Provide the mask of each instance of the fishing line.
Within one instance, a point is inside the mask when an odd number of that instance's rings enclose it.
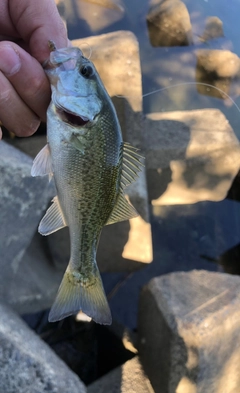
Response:
[[[144,98],[157,93],[171,88],[188,85],[199,85],[214,89],[215,89],[222,94],[231,101],[233,105],[237,108],[237,109],[240,114],[240,109],[239,107],[234,100],[234,99],[221,89],[217,87],[210,84],[205,83],[201,82],[184,82],[182,83],[178,83],[170,86],[164,87],[148,93],[142,95],[142,98]]]
[[[85,59],[86,57],[89,61],[91,59],[92,53],[92,49],[91,45],[86,42],[82,42],[84,43],[81,43],[81,51],[83,52]],[[88,54],[85,54],[84,47],[82,46],[86,46],[89,52]]]
[[[237,109],[240,114],[240,108],[236,103],[234,100],[234,99],[221,89],[217,87],[210,84],[205,83],[201,82],[181,82],[183,83],[178,83],[173,85],[161,88],[158,89],[148,93],[146,93],[142,95],[142,98],[145,98],[163,91],[166,90],[176,87],[188,85],[199,85],[214,89],[216,90],[225,96],[225,98],[228,98],[231,102]],[[117,95],[114,97],[123,98],[129,98],[133,96]]]

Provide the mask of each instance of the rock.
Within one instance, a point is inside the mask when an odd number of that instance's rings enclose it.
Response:
[[[73,4],[71,0],[58,0],[58,8],[61,15],[68,27],[68,34],[71,39],[76,37],[76,28],[77,31],[82,30],[82,33],[89,34],[98,34],[101,30],[109,28],[113,24],[123,19],[125,13],[125,9],[123,3],[119,0],[93,0],[77,1]]]
[[[40,338],[31,331],[23,321],[12,311],[0,303],[1,322],[0,320],[0,340],[1,344],[0,355],[0,391],[10,393],[25,393],[29,392],[34,393],[44,392],[53,393],[82,393],[86,392],[86,388],[76,375],[62,362]]]
[[[20,269],[22,269],[21,260],[35,233],[40,220],[45,210],[53,190],[48,183],[48,179],[44,178],[38,179],[32,178],[30,172],[32,164],[32,159],[1,140],[0,147],[0,168],[1,172],[0,187],[0,220],[2,229],[2,233],[0,241],[0,264],[1,268],[0,285],[0,299],[8,300],[12,299],[12,295],[19,284],[16,278],[23,274]]]
[[[216,16],[211,16],[213,17],[208,17],[206,20],[205,28],[203,33],[200,39],[205,42],[211,39],[217,38],[220,37],[224,37],[223,26],[223,22]]]
[[[33,135],[35,136],[24,138],[20,138],[16,137],[8,140],[8,143],[20,150],[24,153],[32,157],[34,159],[41,149],[45,146],[47,142],[46,135],[39,135],[41,136]]]
[[[56,296],[57,290],[67,265],[56,268],[49,257],[48,243],[46,238],[37,233],[36,233],[30,244],[19,263],[19,269],[6,280],[5,275],[1,276],[1,289],[4,294],[3,300],[13,308],[17,312],[21,314],[32,313],[47,309],[51,307]]]
[[[160,46],[186,46],[192,44],[193,40],[192,35],[192,28],[189,15],[187,8],[183,2],[179,0],[165,0],[154,6],[150,8],[150,10],[147,16],[147,22],[149,34],[150,41],[151,45],[155,47]]]
[[[225,116],[217,109],[200,110],[158,113],[148,114],[145,121],[145,131],[146,163],[147,167],[149,196],[153,205],[188,204],[206,200],[219,201],[225,198],[234,178],[238,172],[240,164],[239,143]]]
[[[240,60],[238,56],[230,51],[226,50],[214,49],[199,49],[195,52],[197,57],[197,68],[203,69],[206,74],[211,74],[215,75],[219,78],[234,78],[240,75]]]
[[[238,372],[238,366],[240,359],[240,350],[238,345],[239,325],[240,277],[217,273],[196,270],[188,273],[179,272],[155,278],[143,289],[140,300],[139,317],[139,347],[140,357],[145,371],[150,379],[155,392],[161,393],[212,392],[210,393],[238,392],[240,383],[240,376]]]
[[[134,357],[134,358],[128,361],[124,364],[96,381],[88,387],[88,393],[103,393],[107,392],[116,393],[120,392],[123,393],[154,393],[150,383],[148,379],[145,375],[138,357]]]
[[[141,113],[142,107],[141,73],[140,68],[138,43],[134,35],[129,32],[118,32],[94,37],[73,41],[72,44],[81,48],[86,41],[92,49],[91,59],[94,63],[110,96],[113,97],[113,101],[117,111],[123,134],[124,140],[138,148],[142,147],[142,117]],[[137,218],[105,227],[100,240],[97,257],[98,264],[101,271],[120,271],[135,270],[152,261],[152,250],[151,229],[149,221],[148,201],[145,170],[144,169],[137,180],[134,184],[127,188],[126,193],[129,197],[132,203],[140,214]],[[50,235],[48,238],[51,252],[56,265],[65,266],[69,259],[69,237],[68,228]],[[123,95],[125,98],[117,98],[118,95]]]

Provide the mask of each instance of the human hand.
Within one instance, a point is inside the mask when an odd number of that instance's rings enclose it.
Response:
[[[33,134],[37,129],[41,120],[45,120],[46,112],[50,99],[50,85],[41,65],[49,56],[48,40],[53,40],[58,48],[68,46],[67,32],[63,23],[58,13],[54,0],[0,0],[0,119],[3,125],[10,131],[19,136],[28,136]],[[0,128],[0,139],[2,134]]]

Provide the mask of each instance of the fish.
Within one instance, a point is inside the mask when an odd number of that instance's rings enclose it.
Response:
[[[96,260],[97,247],[103,226],[137,217],[138,213],[125,196],[124,191],[127,186],[135,181],[143,167],[143,158],[139,153],[138,149],[123,141],[121,129],[114,105],[103,84],[93,63],[84,56],[80,48],[70,47],[57,49],[50,40],[50,55],[43,67],[49,79],[52,93],[51,101],[47,110],[47,143],[34,159],[31,171],[32,176],[43,176],[47,175],[54,180],[57,195],[53,199],[52,203],[39,224],[38,231],[44,236],[49,235],[68,225],[70,236],[70,260],[66,269],[55,300],[49,314],[49,321],[54,322],[81,311],[97,323],[102,324],[111,324],[112,320],[111,314]]]

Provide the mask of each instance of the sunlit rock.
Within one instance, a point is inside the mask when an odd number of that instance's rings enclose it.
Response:
[[[107,8],[119,11],[120,12],[124,13],[124,6],[121,0],[81,0],[91,4],[95,4],[105,8]]]
[[[213,393],[238,392],[240,384],[239,364],[240,360],[240,349],[238,343],[240,324],[239,304],[240,300],[240,277],[219,273],[195,270],[187,273],[179,272],[155,278],[143,289],[140,299],[139,314],[139,353],[144,369],[150,380],[155,392],[174,393],[202,393],[209,392]]]
[[[64,362],[60,360],[52,350],[12,311],[8,308],[0,304],[0,311],[1,315],[0,324],[0,340],[1,344],[0,357],[0,391],[5,393],[24,393],[28,392],[35,393],[45,392],[52,393],[86,393],[86,389],[84,385],[77,376],[68,368]]]
[[[202,69],[208,74],[214,74],[220,78],[232,78],[240,76],[240,60],[238,56],[230,51],[226,50],[213,49],[200,49],[196,51],[197,61],[197,67]]]
[[[142,366],[138,357],[134,357],[134,358],[128,361],[124,365],[120,366],[96,381],[88,387],[88,393],[104,393],[108,392],[115,393],[121,392],[122,393],[154,393],[151,385],[142,368]]]
[[[122,0],[78,0],[74,1],[68,0],[58,0],[58,8],[63,18],[66,22],[70,29],[75,26],[75,29],[82,24],[91,31],[91,33],[95,34],[117,22],[123,18],[125,13],[125,9],[121,1]]]
[[[201,37],[199,38],[203,41],[208,41],[208,40],[220,37],[224,37],[223,26],[223,22],[216,16],[211,16],[213,17],[208,17],[206,20],[205,28],[203,33]]]
[[[200,110],[158,113],[148,114],[145,121],[145,140],[149,195],[153,205],[187,204],[205,200],[214,201],[219,201],[225,198],[234,178],[238,172],[240,164],[240,149],[238,140],[224,115],[218,109],[205,109]]]
[[[179,0],[167,0],[161,2],[151,8],[147,16],[147,21],[149,36],[150,41],[152,46],[156,47],[159,46],[184,46],[192,44],[192,28],[189,15],[187,8],[185,4]]]

